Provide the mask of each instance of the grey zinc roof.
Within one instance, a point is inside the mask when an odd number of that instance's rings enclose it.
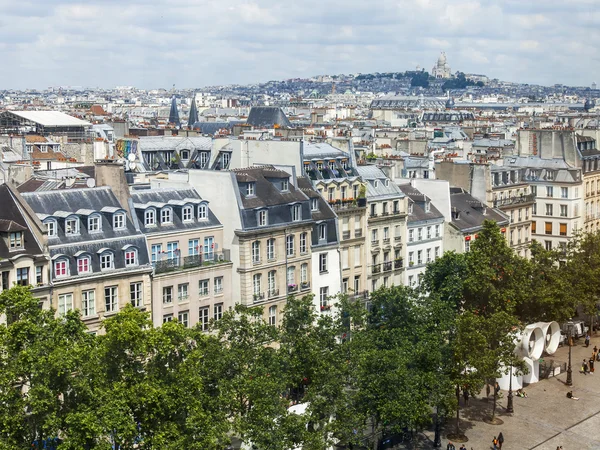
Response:
[[[399,186],[399,188],[413,203],[413,213],[408,215],[407,220],[408,223],[420,222],[434,220],[443,220],[444,218],[443,214],[430,202],[429,207],[429,212],[425,212],[425,202],[431,199],[409,184]]]
[[[511,156],[504,159],[504,165],[508,167],[515,167],[538,168],[558,169],[565,168],[571,168],[564,159],[560,158],[548,159],[544,159],[537,157],[533,156],[529,157],[515,156]]]
[[[247,197],[242,189],[240,193],[243,207],[247,209],[253,209],[263,207],[287,204],[297,201],[307,201],[306,196],[290,182],[289,185],[289,192],[282,192],[275,187],[267,178],[280,178],[284,177],[291,178],[291,175],[286,173],[271,166],[263,166],[259,167],[252,167],[232,170],[236,175],[236,179],[240,182],[250,179],[254,179],[256,184],[255,195]]]
[[[210,137],[200,136],[187,137],[183,136],[149,136],[147,137],[140,137],[140,147],[142,151],[171,151],[184,149],[193,150],[199,150],[210,151],[212,148],[212,140]]]
[[[16,251],[9,251],[7,239],[0,239],[0,258],[10,258],[20,254],[38,255],[43,253],[33,234],[30,230],[14,198],[10,187],[5,184],[0,184],[0,196],[2,207],[0,210],[0,218],[4,224],[4,229],[10,231],[15,230],[23,230],[23,237],[24,249]]]
[[[256,106],[251,108],[247,119],[246,123],[254,127],[261,128],[271,128],[275,125],[286,128],[292,127],[291,123],[283,111],[280,107],[262,106]]]
[[[205,202],[193,188],[188,189],[146,189],[132,192],[131,196],[140,226],[145,233],[149,234],[182,230],[200,229],[209,227],[220,226],[220,221],[208,207],[208,220],[197,220],[197,205]],[[163,224],[157,219],[157,226],[145,227],[144,214],[146,209],[150,207],[155,207],[159,209],[168,205],[173,207],[173,223]],[[184,205],[190,205],[194,207],[194,220],[187,222],[182,221],[182,210]]]
[[[509,223],[508,219],[502,212],[497,209],[489,207],[485,207],[483,203],[461,189],[453,189],[450,196],[451,206],[453,214],[451,224],[462,232],[475,231],[483,226],[484,220],[490,220],[494,221],[499,225],[506,225]],[[459,213],[458,219],[455,219],[454,212]],[[485,208],[486,214],[482,213]]]
[[[318,221],[321,220],[333,219],[337,217],[332,209],[319,193],[315,191],[312,185],[310,180],[306,177],[299,177],[297,180],[299,189],[309,198],[318,198],[318,211],[312,211],[312,218]]]
[[[319,158],[323,158],[330,157],[328,158],[345,157],[349,157],[347,153],[327,143],[320,143],[304,142],[303,147],[303,153],[305,159]]]
[[[404,193],[400,190],[398,186],[392,182],[383,172],[383,171],[374,165],[364,165],[362,166],[357,166],[357,171],[360,177],[365,181],[367,181],[367,198],[371,198],[375,199],[382,198],[395,198],[404,197]],[[386,180],[388,180],[388,186],[384,185]],[[378,182],[376,188],[375,184],[376,179]]]

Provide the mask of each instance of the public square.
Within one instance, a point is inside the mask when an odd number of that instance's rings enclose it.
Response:
[[[464,444],[467,449],[480,450],[492,448],[492,438],[502,432],[505,439],[503,449],[512,450],[528,449],[545,450],[554,450],[561,445],[564,450],[587,449],[600,449],[600,437],[598,433],[600,426],[600,370],[594,374],[584,375],[580,373],[581,361],[591,356],[594,345],[600,346],[600,335],[592,336],[590,347],[586,348],[581,338],[572,349],[573,387],[565,385],[567,372],[525,387],[528,398],[521,398],[514,396],[514,414],[510,415],[506,414],[507,392],[503,390],[503,397],[498,400],[497,416],[505,422],[501,425],[490,425],[483,421],[491,412],[492,400],[486,401],[484,391],[480,397],[469,399],[469,406],[465,408],[461,397],[461,429],[470,440]],[[553,361],[557,365],[568,362],[568,345],[559,348],[553,356],[543,358],[548,362]],[[446,435],[454,430],[455,419],[446,423],[443,433],[442,449],[446,449],[448,441]],[[418,448],[432,448],[433,432],[425,432],[430,442],[420,442]],[[565,394],[571,389],[578,400],[568,399]],[[457,450],[461,444],[454,442]]]

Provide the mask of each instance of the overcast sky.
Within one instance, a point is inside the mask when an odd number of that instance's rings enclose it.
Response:
[[[51,86],[113,87],[117,85],[132,85],[143,88],[198,87],[218,84],[249,83],[326,74],[410,70],[419,65],[430,71],[441,50],[446,51],[451,70],[485,74],[505,80],[544,84],[590,85],[594,81],[600,82],[600,15],[599,0],[399,0],[393,1],[317,0],[0,0],[0,88],[45,88]]]

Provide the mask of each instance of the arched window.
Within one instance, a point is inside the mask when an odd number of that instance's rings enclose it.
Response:
[[[77,273],[80,274],[84,274],[89,273],[92,271],[91,264],[91,257],[88,255],[84,255],[77,258]]]
[[[189,222],[193,220],[193,209],[192,207],[188,205],[189,206],[184,206],[182,209],[182,220],[185,222]]]
[[[208,208],[206,204],[200,204],[198,208],[198,219],[201,220],[207,220],[208,218]]]
[[[65,221],[65,234],[68,235],[78,235],[80,231],[79,230],[79,218],[75,216],[70,216],[72,217],[68,217]]]
[[[150,208],[146,210],[144,216],[145,220],[145,226],[152,226],[156,225],[156,211],[154,208]]]
[[[96,233],[101,231],[102,229],[102,220],[100,215],[96,213],[94,213],[88,217],[88,232],[91,233]]]
[[[69,262],[67,258],[65,257],[60,257],[54,261],[54,273],[56,278],[69,276]]]
[[[161,224],[167,224],[172,223],[173,219],[173,211],[171,207],[166,207],[162,209],[161,210]]]
[[[100,266],[101,270],[109,270],[114,269],[114,255],[112,251],[108,250],[105,250],[100,252]]]
[[[131,246],[130,247],[125,249],[124,251],[125,265],[126,267],[137,266],[138,264],[138,252],[136,248]]]

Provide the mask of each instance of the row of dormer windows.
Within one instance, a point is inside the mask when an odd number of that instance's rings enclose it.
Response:
[[[174,212],[172,208],[167,206],[159,210],[157,215],[157,209],[153,208],[149,208],[144,211],[144,222],[145,226],[153,226],[173,223]],[[183,222],[190,222],[194,220],[194,208],[189,205],[182,207],[181,218]],[[196,218],[199,220],[208,220],[208,208],[206,204],[202,204],[198,206]]]
[[[69,258],[65,256],[60,256],[54,262],[54,275],[56,279],[67,277],[75,274],[71,274],[70,262]],[[80,275],[92,273],[92,256],[88,254],[76,257],[76,275]],[[115,253],[111,250],[105,250],[99,255],[100,271],[106,271],[115,269]],[[139,265],[138,250],[134,246],[122,251],[124,252],[125,267],[134,267]]]
[[[64,219],[64,225],[65,235],[79,235],[81,230],[81,224],[82,220],[77,216],[71,216]],[[89,233],[93,233],[102,231],[102,216],[98,213],[94,213],[87,218],[87,230]],[[114,230],[121,230],[126,228],[126,218],[125,213],[121,212],[113,213],[112,220],[112,225]],[[54,219],[47,219],[44,223],[49,237],[57,236],[58,232],[58,220]]]

